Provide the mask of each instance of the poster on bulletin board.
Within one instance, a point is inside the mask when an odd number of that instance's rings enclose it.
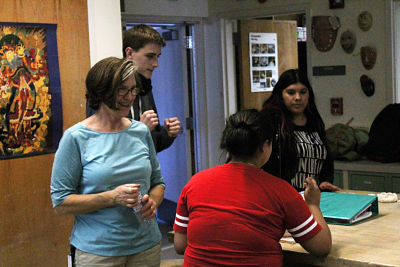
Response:
[[[258,33],[250,32],[249,35],[250,62],[251,92],[264,92],[271,91],[278,80],[279,75],[278,70],[278,58],[277,35],[276,33]]]

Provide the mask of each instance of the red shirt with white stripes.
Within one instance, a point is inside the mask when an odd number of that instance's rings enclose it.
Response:
[[[297,242],[304,242],[314,237],[321,230],[321,226],[314,219],[302,197],[292,186],[285,181],[271,175],[260,169],[238,163],[229,163],[200,172],[193,177],[184,188],[179,199],[174,226],[174,231],[187,234],[187,246],[184,258],[185,266],[216,266],[221,265],[230,266],[281,266],[283,262],[282,250],[279,241],[287,228]]]

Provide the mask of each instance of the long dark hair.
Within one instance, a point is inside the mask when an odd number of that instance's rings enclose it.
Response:
[[[293,117],[293,116],[284,103],[282,95],[283,90],[290,86],[294,84],[299,83],[303,84],[308,90],[309,94],[308,105],[304,112],[307,117],[307,119],[313,122],[316,122],[316,127],[324,126],[322,119],[319,113],[315,103],[315,98],[313,90],[310,84],[306,75],[302,72],[297,69],[289,69],[281,74],[278,81],[275,86],[269,99],[266,100],[263,105],[263,110],[268,109],[277,110],[281,111],[282,123],[282,128],[290,127]]]
[[[325,126],[316,106],[315,101],[314,93],[306,75],[297,69],[289,69],[281,74],[278,81],[275,86],[269,99],[264,102],[262,110],[263,114],[271,114],[277,135],[279,139],[277,146],[273,147],[274,153],[280,155],[278,158],[280,168],[284,162],[286,168],[281,168],[281,173],[272,173],[286,179],[291,179],[295,174],[298,162],[297,161],[293,133],[293,116],[284,103],[282,94],[284,89],[296,83],[300,83],[307,87],[309,94],[308,104],[304,112],[307,118],[307,123],[310,127],[310,130],[317,131],[325,145],[327,146],[325,131]],[[270,160],[270,165],[274,161]]]
[[[273,132],[273,128],[271,123],[269,117],[254,109],[249,109],[240,111],[230,116],[226,121],[226,125],[222,135],[220,147],[228,152],[228,162],[232,157],[240,159],[248,159],[254,156],[259,149],[261,149],[265,141],[272,141]]]

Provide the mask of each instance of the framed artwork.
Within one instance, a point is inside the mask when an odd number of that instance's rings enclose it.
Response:
[[[344,0],[329,0],[329,8],[331,9],[344,8]]]
[[[56,24],[5,23],[0,22],[0,159],[6,159],[55,152],[62,134],[62,117],[61,90],[58,59]]]

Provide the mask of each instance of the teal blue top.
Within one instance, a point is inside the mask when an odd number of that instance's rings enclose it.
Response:
[[[51,182],[51,196],[54,207],[59,206],[70,194],[92,194],[111,190],[122,184],[134,183],[141,184],[140,190],[143,195],[156,185],[165,185],[160,169],[150,132],[144,124],[133,120],[131,126],[119,132],[105,133],[88,129],[83,124],[78,123],[66,130],[61,140],[54,159]],[[139,220],[132,210],[122,205],[116,205],[85,214],[75,215],[73,228],[70,243],[84,252],[105,256],[120,256],[138,253],[156,245],[162,238],[154,217],[151,226]]]

